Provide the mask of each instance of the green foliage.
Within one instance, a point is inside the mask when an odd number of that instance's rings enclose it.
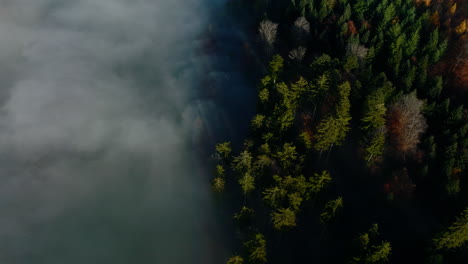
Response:
[[[274,112],[274,116],[276,116],[281,131],[285,131],[293,125],[295,115],[297,106],[297,99],[298,95],[293,92],[288,85],[282,82],[276,85],[276,91],[281,95],[282,99],[281,103],[276,105]]]
[[[321,214],[320,215],[320,219],[321,223],[328,223],[334,218],[335,218],[339,210],[342,209],[343,205],[343,201],[342,197],[338,197],[337,199],[329,201],[326,203],[324,208]]]
[[[258,114],[256,115],[255,115],[251,122],[253,127],[257,129],[261,128],[263,125],[266,117],[263,115]]]
[[[273,83],[276,83],[277,78],[278,80],[279,74],[283,71],[284,63],[284,59],[279,55],[274,55],[272,59],[269,64],[269,72],[273,81]]]
[[[257,233],[251,240],[245,243],[245,245],[248,251],[249,261],[253,263],[266,263],[267,261],[266,241],[264,235],[260,233]]]
[[[363,118],[360,120],[364,123],[362,127],[365,131],[378,129],[384,126],[386,121],[385,116],[387,110],[385,106],[385,95],[382,89],[378,89],[378,90],[367,97],[364,114]]]
[[[427,79],[427,72],[429,61],[429,57],[427,56],[425,56],[420,59],[420,63],[418,65],[418,69],[417,73],[418,78],[416,79],[416,83],[418,87],[425,87]]]
[[[451,111],[448,119],[448,123],[452,125],[456,125],[458,123],[462,123],[464,118],[464,114],[463,105],[460,105],[460,106]]]
[[[426,54],[427,53],[430,57],[430,62],[432,63],[436,63],[442,54],[443,53],[439,52],[443,50],[439,49],[444,47],[439,47],[439,32],[436,28],[436,30],[432,31],[429,36],[429,39],[425,47]]]
[[[289,169],[293,165],[297,158],[297,153],[296,148],[293,144],[289,143],[285,143],[283,146],[282,150],[278,151],[276,155],[276,157],[279,161],[283,169]]]
[[[293,177],[291,176],[281,177],[276,174],[273,178],[275,182],[275,185],[266,189],[263,193],[263,199],[270,207],[274,208],[285,207],[289,207],[295,210],[295,211],[299,211],[301,205],[303,201],[309,199],[309,194],[312,190],[312,185],[311,180],[307,181],[304,176]],[[325,179],[321,184],[326,185]]]
[[[362,129],[366,137],[365,147],[365,158],[368,162],[375,158],[379,157],[383,154],[385,142],[386,134],[385,128],[387,107],[386,109],[385,103],[386,99],[393,89],[392,85],[387,82],[384,86],[371,93],[366,99],[365,107],[363,117],[361,120],[362,124]]]
[[[370,242],[370,238],[368,233],[363,233],[365,234],[361,234],[358,238],[358,241],[362,248],[367,248]]]
[[[239,184],[240,184],[244,194],[245,195],[254,190],[255,188],[255,179],[253,175],[249,172],[245,172],[239,180]]]
[[[244,151],[240,153],[240,155],[234,158],[233,163],[233,168],[238,171],[242,172],[243,171],[250,171],[252,167],[252,156],[250,152],[246,150],[244,150]]]
[[[263,196],[264,201],[268,204],[273,208],[278,208],[276,207],[280,206],[281,202],[287,195],[287,191],[284,189],[278,186],[273,186],[275,187],[268,188],[263,192],[264,198]]]
[[[295,212],[292,210],[288,208],[284,209],[285,208],[282,208],[272,214],[273,225],[276,230],[283,230],[286,228],[296,227],[296,219]]]
[[[328,73],[323,73],[325,74],[320,75],[316,80],[317,89],[313,91],[315,97],[316,96],[322,94],[327,91],[329,90],[330,78],[330,77]]]
[[[316,58],[312,63],[310,67],[316,73],[323,73],[335,68],[337,61],[332,59],[328,54],[322,54],[322,55]]]
[[[260,84],[260,88],[268,88],[272,83],[273,85],[273,80],[271,76],[268,75],[266,76],[265,77],[261,79]]]
[[[341,131],[341,125],[338,119],[333,117],[328,117],[320,122],[317,128],[315,139],[316,141],[314,147],[317,151],[322,151],[330,149],[333,145],[337,144],[342,134]]]
[[[260,90],[259,94],[258,97],[259,95],[259,100],[263,103],[267,103],[269,100],[270,94],[268,89],[266,88],[262,88],[264,89]]]
[[[271,158],[267,155],[263,154],[258,156],[254,164],[254,167],[257,172],[261,172],[266,168],[268,168],[271,164],[272,162]]]
[[[381,9],[383,9],[383,16],[381,22],[382,23],[378,26],[381,28],[383,27],[388,23],[396,16],[396,12],[395,5],[392,3],[387,6],[383,6],[385,5],[384,3],[386,2],[381,2],[383,3],[376,8]]]
[[[350,71],[358,68],[359,66],[358,57],[354,55],[350,55],[346,57],[346,59],[345,63],[343,67],[345,71],[350,72]]]
[[[354,11],[359,19],[364,19],[364,15],[368,9],[368,2],[365,0],[360,0],[356,1],[353,7]]]
[[[224,142],[216,145],[216,147],[215,147],[217,152],[222,158],[226,159],[230,157],[230,154],[232,150],[231,147],[230,142]]]
[[[338,87],[338,90],[340,98],[337,106],[336,107],[336,112],[335,116],[331,116],[321,121],[317,128],[315,150],[321,151],[329,149],[335,145],[341,145],[345,138],[346,134],[349,130],[349,123],[351,119],[350,112],[350,105],[349,96],[351,87],[348,81]]]
[[[227,264],[242,264],[244,263],[244,259],[240,256],[234,256],[230,258],[227,262]]]
[[[448,177],[448,181],[445,187],[447,192],[450,196],[454,196],[460,193],[460,179],[457,177],[453,175],[451,175]]]
[[[225,182],[224,178],[221,177],[217,177],[213,179],[212,186],[213,191],[218,192],[223,192],[225,187]]]
[[[412,32],[407,40],[404,51],[405,52],[405,56],[409,57],[414,56],[419,44],[420,38],[420,30],[418,29],[413,32]]]
[[[360,252],[358,256],[352,258],[351,263],[356,264],[363,264],[379,263],[388,262],[388,259],[391,253],[391,246],[390,242],[384,241],[378,241],[377,236],[379,235],[378,226],[377,224],[373,224],[371,228],[365,233],[361,234],[357,237],[358,251]]]
[[[405,73],[402,78],[402,82],[403,82],[405,89],[406,87],[405,91],[408,92],[412,91],[412,89],[416,76],[417,68],[411,65],[410,61],[408,60],[404,69]]]
[[[236,220],[239,225],[239,226],[243,227],[250,223],[253,218],[254,214],[254,210],[245,206],[242,206],[241,210],[238,213],[234,214],[233,218]]]
[[[311,183],[310,189],[312,193],[318,193],[321,191],[331,183],[332,179],[332,178],[329,172],[325,170],[320,173],[321,174],[315,173],[314,176],[309,178],[310,185]]]
[[[223,177],[225,175],[225,171],[224,166],[218,164],[216,167],[216,175],[220,177]]]
[[[383,154],[384,150],[385,142],[385,134],[383,130],[379,130],[381,131],[376,131],[376,132],[367,145],[366,144],[365,151],[366,153],[365,158],[368,162],[375,158],[379,157]]]
[[[344,83],[338,86],[339,97],[339,101],[337,106],[336,107],[336,115],[338,119],[339,119],[342,126],[342,133],[346,133],[349,129],[348,126],[350,119],[351,121],[350,110],[350,102],[349,97],[351,89],[350,83],[348,82],[344,82]],[[338,139],[340,140],[344,140],[345,135],[344,135]]]
[[[390,242],[382,242],[381,244],[373,247],[371,253],[365,258],[364,263],[378,263],[384,261],[388,261],[388,257],[390,256],[391,252],[391,246]]]
[[[308,133],[305,131],[304,131],[300,133],[299,137],[301,141],[304,145],[306,149],[311,149],[312,147],[312,140]]]
[[[444,232],[440,234],[433,240],[435,248],[439,250],[453,249],[462,247],[468,240],[468,206],[460,216],[456,218],[455,222]]]
[[[296,192],[289,194],[288,199],[289,197],[289,203],[293,210],[295,211],[299,211],[301,205],[303,201],[304,200],[302,195],[300,193]]]

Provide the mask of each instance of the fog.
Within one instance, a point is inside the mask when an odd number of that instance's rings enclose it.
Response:
[[[224,126],[215,123],[229,123],[222,106],[214,100],[200,97],[199,88],[210,67],[210,56],[200,54],[204,32],[208,29],[210,13],[225,1],[186,0],[0,0],[0,170],[0,262],[10,264],[61,263],[217,263],[226,255],[219,224],[215,218],[209,186],[209,170],[201,165],[204,158],[199,150],[200,138],[216,135],[213,127]]]

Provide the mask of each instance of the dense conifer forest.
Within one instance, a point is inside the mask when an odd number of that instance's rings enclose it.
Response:
[[[215,146],[212,189],[220,205],[232,209],[233,236],[237,241],[231,250],[232,256],[225,261],[230,264],[256,263],[468,263],[468,186],[466,178],[468,159],[468,0],[254,0],[249,1],[231,1],[233,12],[247,12],[255,18],[255,33],[250,45],[257,55],[254,62],[262,75],[258,82],[257,112],[250,121],[248,137],[240,144],[231,143],[229,138]]]

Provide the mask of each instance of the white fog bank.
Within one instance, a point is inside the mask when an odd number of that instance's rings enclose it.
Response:
[[[214,232],[209,184],[193,150],[196,114],[193,109],[203,107],[203,102],[192,103],[194,87],[200,83],[200,73],[197,68],[202,62],[196,51],[200,44],[198,38],[207,27],[206,1],[200,0],[0,0],[0,262],[12,264],[159,263],[163,264],[216,263],[216,240],[209,234]]]

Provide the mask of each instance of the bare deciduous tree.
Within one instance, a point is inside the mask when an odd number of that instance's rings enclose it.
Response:
[[[278,24],[271,22],[273,21],[267,20],[263,20],[260,24],[258,29],[261,39],[268,45],[273,46],[274,43],[276,39],[277,31]]]
[[[401,99],[390,107],[389,118],[387,124],[393,146],[395,150],[404,154],[415,151],[419,142],[421,134],[424,132],[427,126],[426,121],[422,113],[424,103],[416,97],[415,93],[411,93],[403,96]]]
[[[301,17],[297,18],[292,29],[293,36],[296,41],[297,44],[304,44],[304,43],[307,39],[310,33],[310,24],[305,17]]]
[[[357,44],[353,43],[349,43],[347,47],[347,53],[350,54],[357,56],[360,59],[365,59],[368,53],[368,48],[367,48],[362,45]]]
[[[300,46],[300,47],[297,48],[290,51],[288,56],[291,60],[299,62],[303,59],[307,50],[305,47]]]

